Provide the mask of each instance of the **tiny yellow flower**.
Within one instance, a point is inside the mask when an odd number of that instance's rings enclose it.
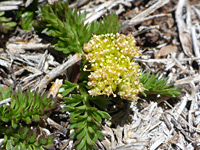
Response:
[[[120,33],[115,34],[111,34],[99,35],[100,36],[94,35],[88,43],[84,44],[83,49],[85,53],[85,58],[91,65],[84,65],[84,71],[90,70],[91,72],[88,78],[89,94],[93,96],[104,95],[108,96],[113,95],[115,98],[117,93],[121,98],[125,99],[138,100],[137,94],[144,90],[143,85],[139,82],[139,78],[141,74],[140,66],[134,61],[134,57],[141,56],[141,52],[137,46],[136,47],[136,42],[134,38],[131,34],[127,35],[119,34]]]

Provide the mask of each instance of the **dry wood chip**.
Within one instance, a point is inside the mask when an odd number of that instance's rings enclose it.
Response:
[[[25,49],[26,50],[31,50],[35,51],[34,50],[46,49],[51,45],[49,44],[35,43],[29,42],[27,43],[9,43],[7,44],[7,48],[8,50],[20,53],[23,53]]]
[[[88,11],[92,12],[87,14],[87,19],[85,20],[85,24],[88,23],[90,23],[96,20],[100,17],[104,15],[107,11],[112,9],[112,8],[121,5],[119,4],[129,7],[131,6],[131,3],[130,2],[134,0],[120,0],[112,1],[114,0],[110,0],[108,1],[107,1],[98,6],[94,7],[96,8],[91,8],[93,9]]]
[[[158,0],[157,3],[154,4],[144,11],[139,14],[130,20],[133,21],[140,18],[144,18],[150,14],[152,13],[159,8],[163,6],[169,2],[169,0]]]
[[[145,147],[147,147],[149,143],[145,141],[140,141],[142,142],[133,142],[129,144],[124,145],[124,146],[117,147],[114,149],[119,150],[147,150],[147,148]]]
[[[158,53],[156,54],[155,59],[159,59],[158,58],[167,56],[168,54],[176,52],[178,48],[176,48],[178,47],[173,45],[169,45],[167,46],[166,46],[160,49]]]
[[[10,67],[11,63],[5,60],[1,59],[0,60],[0,65],[7,68],[8,69]]]
[[[30,76],[24,78],[21,82],[29,82],[34,79],[37,78],[37,77],[42,75],[44,73],[42,72],[38,72],[40,73],[36,73],[32,75],[28,75]]]
[[[11,100],[11,98],[8,98],[0,101],[0,106],[1,106],[10,102]]]
[[[40,91],[44,88],[54,79],[61,74],[68,68],[77,62],[81,60],[82,55],[77,53],[78,54],[73,55],[70,59],[61,65],[52,70],[46,75],[45,76],[36,87],[35,89],[37,89],[37,87],[39,91]]]
[[[90,0],[79,0],[74,3],[70,5],[69,4],[69,8],[73,8],[80,7],[88,3]],[[56,0],[57,1],[59,0]],[[55,0],[54,0],[54,1],[55,1]]]
[[[62,84],[63,80],[56,79],[55,83],[51,86],[50,91],[48,95],[48,96],[52,95],[54,98],[56,96]]]
[[[197,37],[196,28],[193,26],[192,25],[191,32],[192,36],[192,40],[194,51],[196,57],[200,57],[200,45],[199,47],[200,44],[198,40],[197,41]],[[199,65],[200,64],[200,60],[198,60]]]
[[[16,76],[19,76],[23,74],[25,70],[25,68],[22,68],[14,72],[15,77]]]
[[[179,36],[183,50],[186,55],[190,57],[193,57],[192,50],[192,42],[191,35],[188,29],[191,27],[188,27],[184,20],[186,20],[183,17],[183,11],[184,7],[190,7],[188,3],[187,4],[186,0],[179,0],[179,3],[177,4],[176,17],[177,27],[178,25]],[[187,15],[189,16],[190,19],[190,13],[191,12],[187,11]]]
[[[162,137],[160,137],[151,145],[150,150],[155,150],[166,140]]]
[[[58,129],[64,136],[67,134],[68,130],[57,123],[51,119],[49,118],[46,119],[46,120],[48,124],[54,128]]]
[[[47,56],[48,52],[47,49],[40,59],[40,61],[39,61],[37,66],[36,67],[38,70],[43,71],[44,69],[45,64],[47,60],[48,54]],[[45,70],[47,70],[46,68]]]
[[[23,4],[23,1],[3,1],[5,2],[0,2],[0,11],[5,11],[16,10],[20,7],[19,6]]]

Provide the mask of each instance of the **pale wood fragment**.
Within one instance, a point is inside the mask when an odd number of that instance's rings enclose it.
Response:
[[[48,124],[54,128],[55,128],[59,131],[64,135],[66,135],[68,131],[67,128],[65,128],[59,124],[55,122],[55,121],[50,118],[47,118],[46,120]]]
[[[152,13],[159,8],[163,6],[169,2],[169,0],[158,0],[157,2],[148,8],[144,11],[139,14],[131,19],[131,21],[133,21],[139,19],[144,18],[150,14]]]
[[[122,24],[122,28],[128,26],[135,26],[144,22],[150,20],[157,18],[166,17],[172,17],[172,15],[170,14],[157,14],[155,15],[149,16],[144,18],[140,18],[128,21],[124,21]]]
[[[67,61],[61,65],[52,70],[47,74],[45,76],[35,88],[36,89],[38,89],[40,91],[45,88],[48,84],[58,76],[64,72],[68,68],[77,62],[81,60],[81,57],[82,55],[78,53],[77,53],[74,55]]]
[[[178,29],[179,35],[179,36],[183,50],[186,55],[190,57],[193,57],[192,50],[191,52],[192,48],[192,41],[191,37],[190,32],[188,29],[187,25],[184,20],[183,15],[183,11],[184,7],[190,6],[188,4],[187,6],[187,1],[185,0],[179,0],[179,1],[177,5],[176,16],[175,14]],[[187,12],[188,13],[188,18],[190,18],[186,21],[188,22],[192,21],[190,19],[191,19],[190,14],[188,10]]]
[[[59,90],[62,85],[63,80],[61,79],[56,79],[55,83],[51,86],[50,91],[48,94],[48,98],[51,94],[53,97],[57,97],[55,96],[57,95]]]
[[[192,25],[191,32],[192,36],[192,40],[194,51],[196,57],[200,57],[200,49],[199,44],[200,44],[197,39],[197,35],[195,29],[194,25],[193,27]],[[200,60],[197,60],[199,65],[200,65]]]
[[[5,11],[18,10],[19,6],[23,4],[23,1],[21,0],[19,1],[8,1],[0,2],[0,11]]]
[[[91,12],[90,14],[89,12],[85,21],[85,24],[90,23],[96,20],[100,17],[104,15],[106,12],[111,10],[112,8],[117,6],[121,4],[126,6],[130,6],[130,3],[128,3],[134,0],[118,0],[112,1],[114,0],[111,0],[107,1],[92,10],[90,10]]]
[[[11,100],[11,98],[6,98],[8,99],[3,99],[5,100],[0,101],[0,106],[1,106],[10,102]]]

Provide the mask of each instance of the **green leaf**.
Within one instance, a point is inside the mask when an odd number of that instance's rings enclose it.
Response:
[[[13,144],[12,146],[10,139],[6,144],[6,150],[13,150],[14,149]]]
[[[108,100],[112,100],[110,99],[112,98],[108,97],[99,96],[95,97],[89,96],[89,100],[91,101],[102,109],[104,110],[109,106],[107,105],[111,104],[111,101]]]
[[[34,12],[27,11],[23,13],[21,19],[21,25],[22,29],[27,30],[31,30],[32,26],[33,19],[34,15]]]
[[[140,83],[142,83],[144,88],[146,89],[144,90],[143,95],[145,96],[149,94],[158,94],[172,97],[176,97],[180,96],[180,88],[174,87],[173,85],[167,84],[166,85],[167,81],[167,78],[160,78],[159,80],[159,76],[158,74],[156,75],[150,75],[150,73],[147,73],[143,74],[140,78]]]
[[[83,138],[83,136],[84,138],[86,134],[86,130],[87,129],[84,128],[80,129],[80,130],[77,134],[76,138],[79,140]]]
[[[43,146],[45,149],[42,150],[49,149],[54,149],[55,146],[53,142],[49,142],[48,144]]]
[[[11,30],[18,24],[15,22],[7,22],[9,23],[4,23],[3,26],[4,26],[4,30]]]
[[[30,117],[27,116],[25,119],[26,124],[31,124],[32,122],[30,118]]]
[[[40,144],[41,145],[46,145],[48,143],[48,139],[43,135],[39,137],[38,141]]]
[[[66,107],[65,105],[65,110],[70,111],[71,112],[75,110],[75,107],[73,106],[67,105]]]
[[[84,112],[84,110],[75,110],[74,112],[70,113],[70,118],[74,118],[78,116]],[[80,107],[81,107],[81,106],[80,105]]]
[[[87,117],[87,121],[90,122],[94,121],[93,120],[93,118],[91,114]]]
[[[82,150],[83,148],[86,144],[86,138],[82,138],[84,139],[79,140],[76,147],[77,149],[78,150]]]
[[[49,149],[53,149],[55,146],[54,142],[55,136],[56,135],[51,134],[53,135],[49,135],[49,136],[45,138],[48,138],[48,143],[45,145],[43,145],[44,148]]]
[[[80,53],[84,53],[82,50],[83,44],[89,41],[89,40],[93,34],[99,35],[100,34],[111,33],[115,33],[119,31],[121,25],[118,21],[118,16],[113,13],[110,14],[105,17],[100,23],[96,21],[92,23],[85,24],[84,22],[87,14],[78,12],[76,8],[72,10],[68,7],[68,3],[58,1],[60,2],[53,4],[55,5],[43,5],[38,13],[39,13],[39,19],[37,25],[39,26],[36,28],[40,28],[44,27],[43,32],[50,36],[52,36],[58,38],[55,45],[56,49],[57,50],[62,51],[62,52],[67,54],[71,52]]]
[[[71,139],[75,139],[76,137],[76,133],[77,132],[73,131],[70,136]]]
[[[76,110],[85,111],[87,107],[85,106],[87,105],[81,105],[83,106],[79,106],[75,108]]]
[[[104,136],[102,132],[98,130],[97,129],[96,134],[99,140],[103,140],[104,138]]]
[[[6,13],[2,11],[1,13],[0,11],[0,16],[2,16]]]
[[[36,114],[37,115],[33,115],[33,117],[32,115],[33,121],[37,122],[40,121],[40,116]]]
[[[16,120],[12,119],[11,122],[11,124],[13,128],[17,128],[18,124],[17,124]]]
[[[89,133],[94,134],[96,133],[92,127],[90,126],[88,126],[88,129]]]
[[[70,118],[70,123],[73,123],[71,124],[79,122],[86,120],[87,120],[88,114],[86,113],[83,114],[85,115],[81,115],[77,117],[79,118]]]
[[[16,25],[16,23],[15,22],[11,22],[12,19],[11,18],[7,18],[3,16],[4,14],[4,12],[1,12],[0,17],[0,23],[1,27],[0,32],[2,32],[7,33],[8,31],[13,29]]]
[[[111,117],[107,112],[98,110],[97,112],[103,117],[101,118],[110,119]]]
[[[26,149],[26,144],[21,142],[19,144],[21,149]]]
[[[86,121],[82,120],[84,121],[81,120],[80,122],[72,124],[70,124],[69,129],[75,129],[73,128],[81,129],[85,127],[86,125]]]
[[[88,134],[86,137],[87,144],[91,146],[92,146],[96,147],[95,146],[94,140],[93,142]]]
[[[20,139],[20,135],[16,134],[13,134],[14,142],[17,143],[18,143],[18,142]]]
[[[61,86],[65,88],[66,89],[62,92],[62,96],[66,96],[68,94],[75,88],[78,86],[76,83],[72,83],[66,80],[65,79],[65,84],[64,84]]]
[[[75,106],[79,104],[83,101],[84,97],[78,94],[72,94],[72,98],[66,97],[65,96],[64,100],[67,105],[71,104],[71,106]]]
[[[102,117],[98,112],[93,110],[94,111],[89,111],[89,113],[92,117],[93,116],[94,119],[101,123],[102,121]]]
[[[25,126],[26,127],[21,127],[23,128],[19,129],[18,134],[19,134],[21,139],[24,140],[25,140],[27,134],[29,130],[29,128]]]
[[[36,141],[37,133],[36,128],[35,128],[31,130],[30,130],[27,135],[27,139],[26,139],[28,143],[32,144]]]
[[[56,109],[57,103],[57,101],[51,98],[47,99],[47,95],[46,93],[42,94],[37,92],[34,93],[29,90],[25,91],[27,92],[22,92],[22,90],[20,90],[15,93],[14,94],[11,90],[9,95],[13,94],[12,95],[10,105],[10,107],[8,107],[5,105],[4,105],[0,107],[0,111],[1,115],[0,116],[0,120],[6,122],[4,123],[8,123],[10,122],[13,127],[16,128],[18,125],[20,121],[24,121],[27,124],[31,124],[33,119],[33,121],[39,121],[41,117],[43,117],[49,115],[51,111],[52,110]],[[2,96],[1,92],[2,92],[0,87],[0,98],[6,97],[5,96],[6,91]]]
[[[4,122],[8,122],[8,118],[1,117],[3,118],[0,119]]]

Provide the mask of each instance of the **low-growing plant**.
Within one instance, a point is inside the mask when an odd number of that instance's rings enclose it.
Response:
[[[64,90],[62,93],[66,107],[65,111],[70,111],[70,124],[69,128],[73,131],[70,138],[77,140],[76,145],[76,149],[97,149],[96,142],[103,139],[103,135],[101,132],[101,123],[103,119],[109,119],[110,115],[106,111],[110,99],[118,97],[122,99],[131,101],[136,103],[138,98],[138,94],[142,93],[145,97],[149,94],[159,94],[174,97],[180,96],[180,90],[177,88],[166,84],[167,79],[162,78],[158,79],[158,75],[151,75],[148,73],[142,74],[140,67],[134,60],[133,58],[141,55],[140,50],[135,45],[134,37],[131,35],[126,36],[121,34],[114,34],[99,35],[99,36],[94,35],[88,43],[84,44],[83,49],[85,53],[84,57],[87,62],[84,66],[78,84],[67,81],[66,80],[63,86]],[[77,94],[68,95],[72,91],[77,87]]]
[[[57,50],[61,51],[66,54],[73,53],[81,53],[83,57],[80,68],[79,80],[75,83],[66,80],[62,86],[63,90],[62,94],[63,96],[63,103],[65,103],[65,108],[61,111],[70,113],[70,121],[69,129],[72,131],[70,137],[75,143],[74,149],[83,150],[98,149],[97,141],[105,139],[101,129],[101,125],[103,120],[112,118],[107,112],[108,104],[111,104],[111,99],[122,99],[137,103],[141,92],[145,97],[152,93],[175,97],[180,96],[180,90],[172,85],[166,84],[168,79],[162,78],[158,79],[158,75],[150,75],[150,73],[142,73],[141,68],[134,58],[142,55],[141,50],[136,46],[136,42],[134,38],[131,34],[127,35],[119,34],[120,24],[117,17],[114,13],[110,13],[100,20],[89,23],[85,23],[86,17],[86,13],[81,13],[75,9],[70,9],[67,2],[58,2],[51,5],[42,5],[38,12],[38,19],[35,25],[35,29],[44,33],[49,36],[55,38],[55,42],[52,42]],[[37,132],[38,128],[34,126],[30,128],[32,123],[36,123],[45,118],[57,107],[57,101],[51,98],[47,98],[47,95],[36,92],[32,92],[29,90],[25,93],[21,91],[13,92],[9,87],[5,92],[0,86],[0,101],[11,97],[10,105],[3,104],[0,108],[0,131],[4,136],[4,140],[1,144],[2,147],[8,149],[41,149],[53,147],[54,135],[44,136]],[[32,25],[32,15],[27,18],[31,18],[31,26],[25,26],[29,24],[24,20],[25,28],[29,29]]]
[[[118,97],[122,99],[132,101],[136,103],[138,98],[138,94],[143,93],[146,97],[145,93],[151,93],[162,94],[175,97],[175,96],[179,96],[179,89],[166,85],[166,79],[162,78],[158,80],[158,76],[147,74],[142,74],[140,66],[135,62],[134,57],[138,57],[142,54],[137,46],[134,38],[130,33],[128,36],[119,34],[120,25],[115,14],[111,13],[104,17],[104,19],[85,24],[86,13],[80,13],[75,9],[71,10],[67,3],[59,2],[53,5],[47,5],[41,6],[39,13],[39,22],[43,33],[56,38],[55,46],[56,50],[62,51],[64,53],[79,53],[83,54],[80,70],[80,77],[78,83],[72,83],[66,80],[62,87],[64,89],[62,93],[66,106],[63,112],[68,111],[70,114],[70,124],[69,129],[72,131],[70,137],[72,140],[76,140],[75,149],[82,150],[97,149],[97,141],[103,139],[104,137],[101,131],[101,124],[103,120],[111,118],[109,114],[106,111],[108,105],[113,97]]]
[[[9,93],[8,95],[11,97],[11,101],[9,106],[5,105],[1,106],[0,109],[0,115],[1,113],[0,120],[0,125],[4,123],[6,123],[10,122],[12,127],[15,128],[16,128],[21,121],[25,122],[26,124],[30,124],[33,122],[39,122],[41,118],[47,118],[47,117],[51,112],[51,111],[57,107],[57,102],[51,98],[47,98],[47,94],[44,94],[36,92],[30,92],[30,90],[26,91],[26,93],[22,92],[22,90],[19,90],[19,91],[15,93],[16,92],[9,91],[11,89],[7,89],[9,90],[6,92],[5,93]],[[3,96],[4,94],[4,92],[2,90],[1,92],[2,94],[0,98],[3,98],[8,96]],[[4,100],[2,99],[0,99],[0,100]]]
[[[37,131],[40,131],[36,127],[32,129],[28,126],[23,125],[23,127],[21,126],[16,127],[18,128],[14,128],[10,126],[5,128],[1,128],[1,132],[4,133],[4,140],[1,144],[1,148],[3,149],[10,150],[14,149],[17,150],[41,150],[50,149],[54,149],[55,144],[54,143],[55,135],[44,135]]]
[[[97,148],[96,144],[97,140],[101,140],[105,139],[101,131],[101,125],[102,119],[110,119],[110,115],[105,111],[101,110],[105,110],[108,102],[109,98],[101,97],[103,96],[93,97],[88,94],[86,86],[82,81],[80,84],[73,84],[68,81],[65,81],[65,83],[62,87],[64,88],[64,90],[61,94],[65,96],[64,98],[64,102],[66,105],[65,109],[62,111],[69,111],[70,113],[70,124],[69,129],[73,131],[70,137],[72,139],[77,139],[76,148],[77,149],[97,149]],[[65,86],[70,87],[71,91],[76,87],[78,87],[80,94],[72,94],[71,97],[67,97],[70,92],[67,87]],[[100,109],[97,108],[98,105]]]
[[[118,21],[118,16],[113,13],[106,15],[103,20],[99,22],[97,21],[93,21],[95,22],[85,24],[86,14],[85,12],[83,13],[78,12],[76,8],[72,10],[68,7],[68,3],[64,2],[59,2],[52,5],[45,5],[41,6],[40,10],[38,13],[38,21],[35,26],[38,28],[42,29],[42,32],[50,36],[57,38],[55,46],[57,50],[61,51],[64,53],[76,52],[84,54],[83,53],[82,48],[84,43],[86,43],[89,41],[93,34],[100,35],[98,34],[113,33],[119,32],[120,24]]]
[[[47,93],[32,92],[28,89],[26,92],[22,92],[22,90],[15,92],[10,87],[5,90],[0,86],[0,101],[10,98],[11,100],[9,104],[10,105],[4,104],[0,107],[0,132],[4,137],[4,139],[0,146],[7,149],[18,149],[16,150],[23,149],[39,149],[50,148],[54,146],[53,139],[54,135],[48,136],[40,135],[36,129],[36,127],[32,126],[33,123],[38,124],[40,120],[48,117],[52,111],[56,109],[57,105],[57,101],[51,98],[47,98]]]

